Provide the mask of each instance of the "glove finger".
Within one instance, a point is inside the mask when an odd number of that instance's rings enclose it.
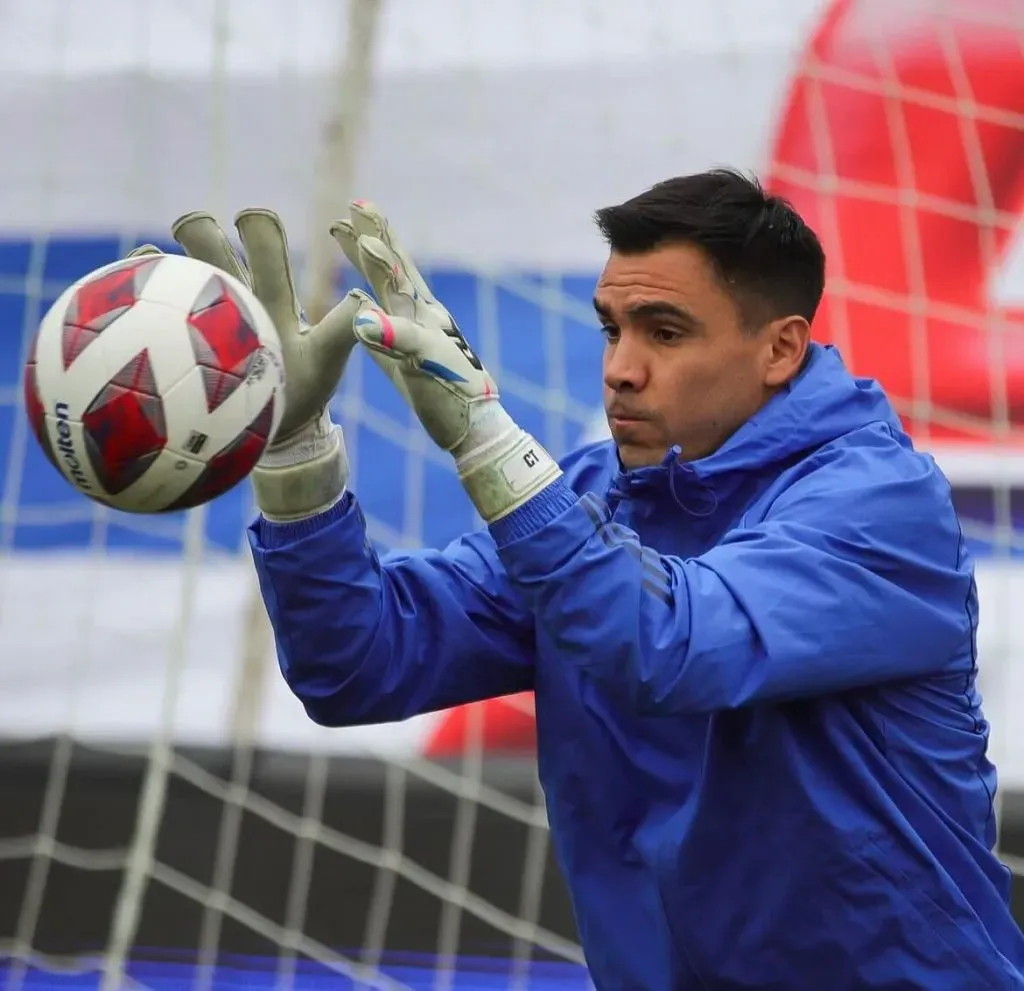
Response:
[[[366,347],[366,351],[374,362],[384,373],[406,402],[412,405],[412,400],[402,372],[402,367],[392,354],[383,354],[373,347]],[[354,298],[358,303],[356,317],[359,313],[378,309],[376,301],[360,290],[354,290],[349,293],[347,298]]]
[[[345,295],[341,301],[332,308],[309,336],[309,343],[316,353],[317,364],[325,378],[330,377],[339,379],[349,355],[357,342],[354,326],[355,319],[361,310],[374,302],[365,293],[355,290]]]
[[[390,249],[402,273],[416,291],[412,296],[421,295],[430,303],[432,297],[427,283],[395,234],[388,220],[374,203],[364,200],[354,200],[350,206],[353,227],[359,235],[378,239]]]
[[[369,349],[391,359],[414,358],[419,357],[421,346],[419,326],[412,321],[398,316],[390,316],[376,306],[361,304],[353,323],[355,335]]]
[[[371,359],[386,376],[408,405],[414,406],[413,400],[402,372],[402,365],[392,357],[380,352],[374,348],[368,346],[365,350]]]
[[[349,205],[350,209],[351,223],[358,236],[367,236],[376,237],[383,240],[387,237],[387,221],[375,204],[366,200],[352,200]]]
[[[251,274],[253,292],[268,311],[279,333],[298,329],[301,313],[288,252],[287,238],[280,218],[273,211],[257,208],[251,208],[236,214],[235,223],[245,251]]]
[[[240,280],[246,285],[251,287],[251,279],[243,264],[232,247],[224,231],[212,216],[199,210],[181,216],[171,227],[172,235],[189,256],[211,264]]]
[[[130,258],[143,256],[160,255],[164,255],[163,251],[154,245],[148,243],[139,246],[129,251],[125,257]]]
[[[416,289],[405,273],[391,248],[378,238],[371,236],[359,236],[358,247],[361,269],[372,286],[376,296],[391,315],[414,319],[416,315],[415,303],[417,296]]]
[[[332,222],[329,229],[331,235],[341,248],[349,263],[358,271],[365,276],[361,269],[361,262],[358,250],[358,235],[350,221],[341,219]]]
[[[347,259],[356,270],[368,283],[381,300],[386,309],[391,309],[391,302],[388,298],[389,286],[383,272],[372,258],[365,258],[361,255],[358,244],[359,236],[350,221],[341,219],[332,222],[329,229],[332,236],[341,248]]]

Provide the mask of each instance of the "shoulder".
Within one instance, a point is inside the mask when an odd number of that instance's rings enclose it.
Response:
[[[800,481],[802,489],[811,485],[842,490],[848,486],[900,492],[951,504],[951,486],[931,454],[915,449],[909,437],[889,423],[878,421],[866,424],[841,435],[818,447],[785,475],[791,486]]]
[[[955,560],[964,553],[963,539],[952,496],[951,485],[932,456],[915,449],[908,437],[889,423],[875,421],[829,441],[782,475],[767,510],[767,519],[789,519],[813,525],[852,541],[866,540]]]

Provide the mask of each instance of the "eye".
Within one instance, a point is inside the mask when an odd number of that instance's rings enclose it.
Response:
[[[652,335],[655,341],[662,344],[673,344],[677,343],[682,339],[684,335],[679,329],[672,327],[658,327],[653,330]]]
[[[607,341],[612,342],[619,340],[620,333],[619,329],[613,325],[607,324],[601,325],[601,332]]]

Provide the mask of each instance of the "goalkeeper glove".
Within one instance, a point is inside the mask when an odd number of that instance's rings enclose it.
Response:
[[[278,430],[251,474],[256,502],[264,516],[273,522],[299,519],[327,509],[342,496],[349,477],[348,461],[341,429],[331,422],[327,409],[356,341],[351,324],[365,298],[349,294],[313,327],[305,322],[296,294],[285,231],[278,215],[266,209],[247,209],[238,214],[235,221],[248,264],[238,257],[221,227],[205,212],[191,212],[172,225],[172,235],[189,256],[212,264],[246,284],[267,310],[279,335],[283,353],[285,398],[283,415]],[[160,253],[153,245],[143,245],[131,254]]]
[[[463,336],[450,314],[432,295],[426,283],[390,229],[389,223],[372,205],[359,201],[351,204],[350,220],[337,220],[330,231],[350,261],[368,281],[380,305],[363,296],[354,324],[355,334],[398,387],[435,443],[453,455],[460,480],[483,520],[490,524],[514,511],[562,474],[559,467],[541,445],[513,421],[500,402],[497,386]]]

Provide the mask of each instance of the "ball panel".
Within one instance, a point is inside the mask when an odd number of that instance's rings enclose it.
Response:
[[[120,365],[111,366],[98,336],[93,336],[85,346],[78,349],[69,368],[65,369],[65,352],[64,315],[54,307],[47,316],[40,328],[35,341],[37,387],[40,400],[48,415],[54,415],[58,403],[65,404],[68,418],[77,421],[96,394],[107,382]],[[115,322],[107,332],[114,334]],[[121,319],[131,320],[130,312]],[[67,299],[68,304],[73,297],[69,295]]]
[[[81,327],[65,321],[62,330],[62,364],[65,371],[69,368],[72,363],[86,348],[91,343],[98,338],[100,331]]]
[[[184,458],[165,447],[153,457],[142,474],[119,494],[109,496],[107,500],[112,507],[120,511],[139,514],[156,514],[164,512],[191,487],[205,469],[205,464],[195,459]]]
[[[83,432],[92,469],[108,493],[118,495],[140,478],[167,443],[167,431],[163,401],[157,389],[148,350],[143,350],[119,371],[89,405],[82,417]]]
[[[129,311],[136,303],[150,275],[160,260],[158,256],[145,256],[137,259],[128,259],[81,282],[70,297],[64,314],[62,330],[62,350],[63,367],[66,372],[76,358],[105,330],[118,318]]]
[[[202,368],[208,411],[213,412],[246,378],[253,358],[262,345],[249,309],[227,281],[219,276],[212,276],[201,292],[188,318],[190,336],[196,361]]]

